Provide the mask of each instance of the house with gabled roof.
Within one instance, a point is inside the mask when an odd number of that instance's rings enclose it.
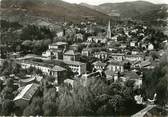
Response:
[[[45,62],[46,61],[38,62],[37,62],[29,60],[23,60],[25,61],[20,61],[19,63],[23,69],[27,69],[31,67],[41,70],[43,74],[50,76],[52,76],[56,78],[55,80],[60,84],[63,83],[64,78],[63,80],[62,78],[66,75],[66,71],[68,71],[64,68],[60,66]]]
[[[65,52],[63,56],[63,60],[68,61],[79,61],[80,57],[80,53],[73,50],[69,50]]]
[[[95,52],[94,55],[94,57],[99,59],[102,60],[107,60],[108,56],[108,52],[104,51],[98,51],[100,52]]]
[[[115,61],[110,61],[107,67],[107,69],[112,71],[115,72],[124,72],[124,63],[123,62]]]
[[[107,64],[100,61],[97,61],[93,63],[93,65],[96,70],[101,70],[102,72],[105,68]]]
[[[13,100],[15,104],[16,107],[20,107],[22,109],[26,107],[31,101],[32,99],[38,91],[39,87],[39,85],[34,83],[30,84],[29,84],[24,87],[21,91]]]
[[[139,88],[137,89],[141,88],[142,84],[142,80],[141,76],[139,76],[136,72],[132,71],[128,71],[124,73],[124,78],[125,76],[126,80],[136,81],[134,83],[134,88]]]

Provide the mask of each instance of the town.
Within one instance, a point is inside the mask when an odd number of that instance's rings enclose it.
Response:
[[[0,59],[0,115],[15,116],[31,116],[71,116],[69,115],[78,116],[92,116],[96,115],[113,116],[121,116],[144,117],[145,115],[166,116],[168,115],[168,61],[168,36],[162,32],[145,23],[136,21],[131,19],[126,19],[121,23],[114,23],[112,19],[107,20],[105,25],[97,23],[95,18],[92,17],[86,18],[79,23],[68,22],[64,22],[53,24],[44,21],[34,24],[23,25],[18,22],[13,22],[6,20],[1,20],[1,25],[0,29],[1,33],[1,39],[0,48],[1,48]],[[145,114],[143,116],[141,111]]]

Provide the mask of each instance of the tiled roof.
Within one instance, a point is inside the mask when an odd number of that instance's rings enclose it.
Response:
[[[27,83],[35,80],[37,78],[34,77],[30,77],[32,78],[23,79],[19,80],[22,82]]]
[[[107,54],[107,52],[103,51],[99,51],[101,52],[95,52],[95,54]]]
[[[56,65],[57,66],[55,66],[51,69],[54,71],[65,71],[66,69],[62,67]]]
[[[123,66],[124,64],[124,62],[120,62],[113,60],[109,60],[111,61],[108,61],[110,65],[116,65]]]
[[[133,71],[129,71],[125,73],[125,76],[129,78],[130,79],[139,79],[141,77],[139,76],[134,72]]]
[[[67,51],[63,54],[68,55],[77,55],[81,53],[77,52],[73,51],[75,50],[69,50]]]
[[[86,64],[78,61],[61,61],[65,63],[65,64],[72,65],[83,65]]]
[[[101,61],[97,61],[93,63],[93,65],[100,66],[101,66],[105,67],[106,65],[106,63],[102,63]]]
[[[148,61],[143,61],[140,63],[141,67],[143,67],[151,65],[151,62],[147,60]]]
[[[55,45],[67,45],[67,43],[65,42],[57,42],[52,44],[50,44],[54,46]]]
[[[21,99],[28,100],[28,101],[31,100],[31,99],[35,93],[38,89],[39,85],[34,83],[33,83],[31,84],[30,84],[24,87],[22,91],[14,98],[14,101]]]
[[[21,62],[23,63],[30,64],[40,66],[51,68],[54,67],[54,64],[51,64],[43,62],[37,62],[28,60],[25,60]]]
[[[109,55],[116,56],[124,56],[126,54],[122,53],[112,53]]]

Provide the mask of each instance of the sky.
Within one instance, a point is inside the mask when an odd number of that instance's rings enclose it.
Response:
[[[64,1],[72,3],[78,3],[76,4],[83,3],[87,3],[93,5],[98,5],[104,3],[111,3],[124,2],[135,1],[137,0],[64,0]],[[164,4],[162,3],[167,4],[168,4],[168,0],[144,0],[147,1],[157,4]]]

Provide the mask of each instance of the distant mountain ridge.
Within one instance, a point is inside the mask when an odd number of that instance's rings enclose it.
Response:
[[[116,16],[124,18],[131,18],[147,20],[149,19],[149,20],[161,18],[166,18],[164,17],[168,16],[166,11],[168,7],[167,7],[168,5],[166,4],[154,4],[149,2],[143,1],[133,1],[135,2],[130,2],[114,3],[106,3],[96,6],[94,6],[82,3],[81,5],[86,7],[91,8],[106,14],[110,16]]]
[[[2,14],[0,14],[4,17],[12,17],[20,18],[26,20],[27,18],[34,17],[40,17],[48,19],[52,18],[53,19],[65,20],[65,19],[69,21],[80,21],[86,17],[93,17],[98,20],[110,19],[109,18],[109,16],[99,11],[97,11],[93,9],[87,8],[87,7],[75,4],[71,4],[63,1],[61,0],[2,0],[1,3],[1,10]]]
[[[86,18],[93,17],[97,20],[95,21],[103,22],[107,22],[110,18],[112,16],[123,18],[127,18],[140,19],[146,21],[160,20],[165,19],[168,15],[167,16],[168,5],[164,4],[154,4],[149,2],[143,1],[128,2],[118,3],[105,3],[97,6],[84,3],[78,4],[71,4],[67,2],[65,2],[61,0],[2,0],[1,2],[1,6],[0,10],[2,18],[7,19],[5,18],[12,20],[19,20],[20,22],[24,21],[25,22],[33,22],[38,19],[41,20],[41,19],[48,20],[50,19],[62,21],[71,21],[78,22],[83,20]]]

